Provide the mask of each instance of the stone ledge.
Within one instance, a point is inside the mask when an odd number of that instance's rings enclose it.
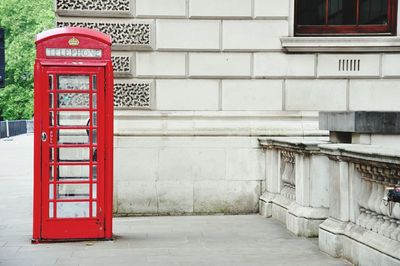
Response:
[[[354,37],[348,36],[350,37],[281,37],[282,48],[286,52],[359,52],[391,52],[400,51],[400,37],[385,36],[379,37],[375,36],[367,37]]]
[[[327,144],[329,141],[328,137],[323,136],[319,137],[315,136],[316,137],[302,137],[304,138],[296,137],[284,137],[264,138],[260,138],[259,141],[261,146],[268,149],[273,148],[282,148],[299,152],[319,152],[319,146],[317,145],[323,144]]]
[[[399,265],[400,261],[400,253],[397,251],[400,250],[400,242],[389,239],[379,235],[373,232],[360,227],[352,223],[346,223],[329,218],[321,224],[319,232],[320,234],[319,245],[321,250],[335,257],[342,256],[357,265]],[[363,254],[369,254],[369,256],[363,256]]]
[[[366,111],[352,111],[348,112],[320,112],[319,119],[319,127],[320,129],[338,132],[347,132],[365,134],[400,134],[400,112],[388,112]]]

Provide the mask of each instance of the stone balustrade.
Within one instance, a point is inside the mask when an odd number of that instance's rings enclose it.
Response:
[[[260,212],[263,216],[276,218],[286,225],[288,229],[295,234],[301,236],[313,237],[318,236],[318,225],[328,217],[329,198],[328,189],[328,176],[324,175],[329,169],[328,159],[321,155],[318,144],[326,143],[326,138],[320,138],[315,139],[306,138],[271,138],[260,140],[261,146],[265,149],[266,155],[266,190],[260,199]]]
[[[400,203],[386,202],[387,189],[400,184],[400,151],[372,145],[346,144],[325,144],[319,146],[321,153],[326,155],[330,161],[330,167],[328,172],[330,201],[329,218],[320,225],[319,236],[319,245],[321,250],[333,256],[345,258],[358,265],[399,265],[400,235]]]

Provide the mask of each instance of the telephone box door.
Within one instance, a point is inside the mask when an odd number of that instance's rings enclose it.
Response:
[[[42,187],[41,238],[46,239],[64,239],[105,238],[104,199],[104,180],[105,114],[105,79],[103,67],[53,67],[47,66],[42,69],[42,84],[47,84],[43,90],[41,96],[42,107],[41,114],[42,127],[41,134],[42,173],[41,178]]]

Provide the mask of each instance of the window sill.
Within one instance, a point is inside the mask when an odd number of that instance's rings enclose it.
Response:
[[[358,52],[396,52],[400,51],[400,37],[396,36],[375,36],[371,37],[367,36],[361,37],[281,37],[282,48],[286,52]]]

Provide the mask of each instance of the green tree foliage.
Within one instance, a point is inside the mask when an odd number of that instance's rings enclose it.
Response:
[[[54,27],[54,21],[53,0],[0,0],[0,27],[5,28],[6,40],[5,46],[6,50],[6,88],[0,90],[0,119],[28,119],[32,118],[33,112],[33,67],[35,56],[35,45],[34,43],[36,34],[43,31]]]

